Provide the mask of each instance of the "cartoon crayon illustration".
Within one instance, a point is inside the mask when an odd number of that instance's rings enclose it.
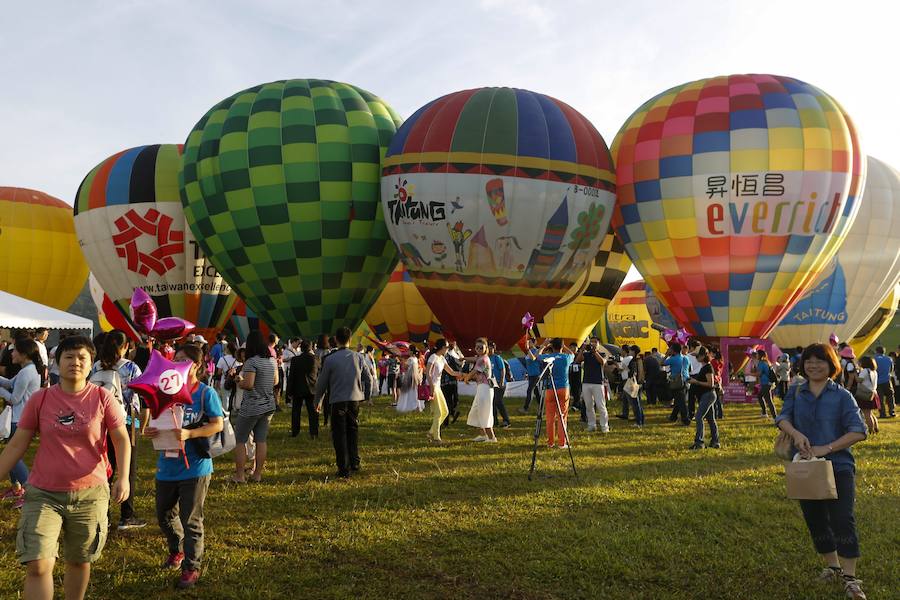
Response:
[[[489,207],[498,225],[503,226],[508,224],[507,212],[505,202],[505,195],[504,191],[503,180],[499,178],[488,180],[485,187],[488,198]]]

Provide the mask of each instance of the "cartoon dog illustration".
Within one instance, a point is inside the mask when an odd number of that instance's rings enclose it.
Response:
[[[518,250],[522,250],[515,236],[502,236],[496,239],[495,247],[495,251],[498,258],[498,265],[501,270],[514,270],[515,266],[513,246]]]

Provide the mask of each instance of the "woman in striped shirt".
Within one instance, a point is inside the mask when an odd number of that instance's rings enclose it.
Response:
[[[235,434],[237,445],[235,451],[235,473],[231,480],[236,483],[245,483],[244,469],[247,460],[246,445],[252,430],[256,447],[254,463],[251,479],[257,482],[261,480],[267,452],[266,440],[270,422],[276,408],[274,388],[279,382],[276,360],[272,357],[267,343],[259,330],[249,332],[245,348],[246,358],[240,374],[236,378],[237,385],[244,390],[244,395],[234,423]]]

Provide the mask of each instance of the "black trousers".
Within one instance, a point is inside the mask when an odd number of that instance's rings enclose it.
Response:
[[[335,450],[337,467],[340,475],[345,476],[349,475],[351,469],[355,470],[359,469],[360,463],[358,444],[358,432],[359,424],[358,420],[359,408],[359,402],[343,401],[345,402],[332,402],[330,406],[331,416],[331,429],[333,445]]]
[[[156,480],[156,511],[158,523],[166,539],[169,553],[174,554],[183,551],[185,555],[182,570],[199,570],[204,547],[204,518],[203,509],[211,476],[205,476],[178,481],[164,481]]]
[[[316,410],[313,396],[302,396],[298,397],[294,397],[292,402],[291,417],[291,436],[295,437],[299,434],[301,427],[301,410],[305,404],[307,412],[307,416],[309,424],[309,435],[314,438],[318,436],[319,422],[319,416]]]
[[[495,426],[499,424],[498,417],[498,411],[502,419],[504,425],[509,424],[510,420],[509,414],[503,400],[505,394],[506,388],[505,386],[501,387],[493,387],[493,399],[492,406]]]
[[[448,426],[450,419],[457,411],[459,402],[458,385],[457,383],[450,384],[441,386],[441,389],[444,395],[448,409],[448,416],[444,421],[443,426]]]
[[[525,401],[523,407],[524,411],[528,409],[533,398],[540,406],[540,390],[539,381],[540,377],[537,375],[528,375],[528,384]]]
[[[121,503],[120,515],[122,520],[126,520],[132,518],[135,514],[133,500],[135,487],[136,455],[136,447],[132,445],[130,459],[129,482],[129,495],[126,500]],[[117,470],[117,466],[114,446],[111,439],[108,434],[107,439],[107,452],[108,458],[112,467],[112,473],[109,479],[110,486],[112,484]],[[126,425],[130,441],[131,432],[134,425]]]
[[[673,410],[669,418],[670,421],[675,421],[680,419],[682,423],[686,425],[690,424],[691,419],[687,410],[687,396],[688,392],[687,388],[684,387],[678,390],[671,390],[671,394],[674,402]]]
[[[816,550],[820,555],[836,551],[839,556],[846,558],[858,558],[860,554],[854,511],[855,495],[855,476],[852,471],[834,472],[838,498],[834,500],[800,500],[800,506]]]
[[[895,416],[895,394],[892,382],[888,380],[888,382],[877,385],[877,392],[881,401],[880,412],[880,417],[885,419],[888,415]]]

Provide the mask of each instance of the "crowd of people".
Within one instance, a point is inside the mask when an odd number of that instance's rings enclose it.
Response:
[[[120,502],[119,531],[147,526],[133,505],[137,471],[135,445],[138,436],[152,439],[160,435],[140,397],[127,386],[146,369],[153,348],[172,360],[191,362],[188,383],[193,403],[180,410],[182,451],[159,451],[155,479],[156,519],[167,545],[166,567],[181,570],[176,587],[189,588],[198,582],[204,546],[203,509],[213,467],[208,438],[222,430],[226,419],[233,425],[235,438],[233,484],[264,479],[269,423],[285,402],[290,405],[290,436],[300,436],[304,408],[309,438],[318,439],[321,415],[330,427],[338,478],[347,478],[360,469],[359,406],[382,394],[399,414],[432,410],[427,440],[442,445],[442,431],[460,418],[459,382],[474,384],[474,396],[465,423],[476,430],[475,442],[497,442],[497,430],[511,427],[507,390],[514,380],[510,361],[520,361],[527,391],[518,415],[530,414],[532,402],[543,408],[548,448],[568,448],[573,441],[567,418],[577,411],[587,434],[610,432],[610,402],[616,402],[615,418],[645,427],[645,406],[665,407],[670,422],[694,427],[693,450],[721,447],[719,424],[724,415],[723,382],[739,379],[759,403],[761,415],[789,434],[802,457],[827,456],[834,464],[839,500],[832,504],[800,502],[816,548],[828,564],[821,579],[841,582],[862,599],[854,564],[859,555],[853,508],[855,466],[848,447],[878,430],[878,419],[895,417],[894,395],[900,358],[878,346],[873,356],[856,357],[850,346],[816,344],[771,359],[765,349],[754,350],[738,374],[728,373],[720,351],[696,341],[670,344],[665,354],[636,347],[610,348],[594,336],[581,344],[528,340],[523,355],[503,357],[494,342],[480,337],[466,354],[453,342],[440,339],[431,346],[384,344],[379,359],[373,346],[350,348],[351,330],[342,327],[332,336],[281,341],[253,330],[242,344],[221,334],[212,344],[200,336],[190,336],[179,345],[162,342],[136,344],[118,329],[90,339],[63,333],[57,346],[47,351],[48,330],[20,331],[0,347],[0,394],[10,413],[9,441],[0,459],[0,475],[9,474],[11,485],[2,497],[21,510],[17,555],[26,568],[25,597],[52,597],[52,571],[58,538],[63,531],[66,597],[80,597],[108,533],[108,500]],[[22,457],[37,433],[42,437],[30,472]],[[826,420],[814,407],[829,404]]]

